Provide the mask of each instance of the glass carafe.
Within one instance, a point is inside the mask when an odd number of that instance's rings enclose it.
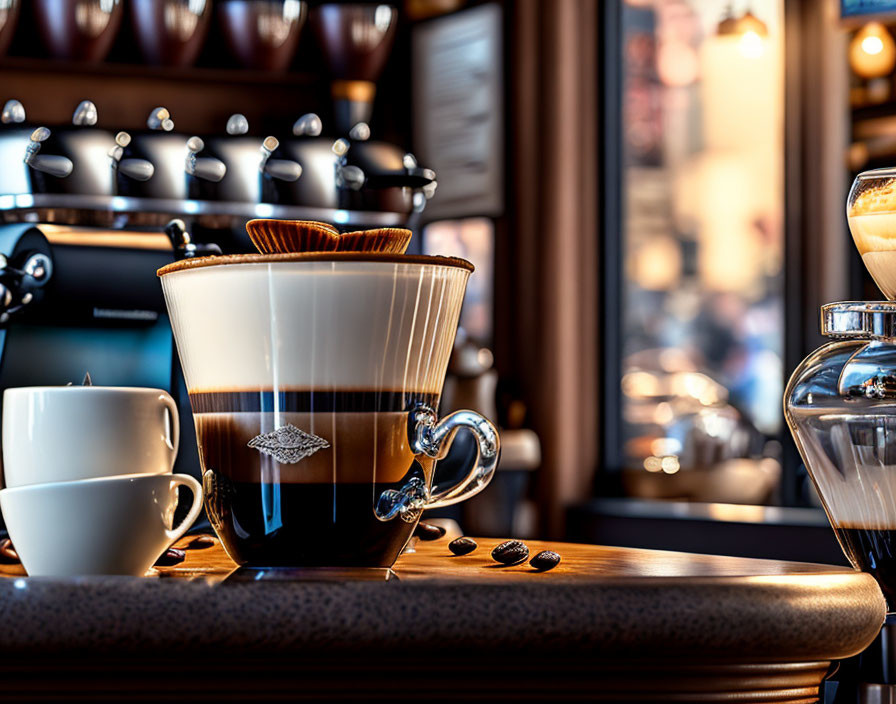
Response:
[[[887,600],[890,612],[896,611],[896,302],[845,302],[828,304],[822,308],[822,332],[832,340],[808,356],[795,370],[785,392],[785,415],[800,452],[845,554],[856,568],[870,573],[876,578]]]

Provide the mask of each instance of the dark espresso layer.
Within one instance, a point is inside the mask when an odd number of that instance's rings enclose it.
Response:
[[[425,405],[435,409],[438,403],[438,394],[433,393],[386,390],[288,390],[275,392],[271,390],[242,390],[238,391],[201,391],[189,393],[193,413],[264,412],[331,413],[396,412],[406,411],[418,405]]]
[[[390,567],[411,534],[416,522],[407,522],[398,517],[388,521],[380,521],[375,514],[376,503],[384,490],[400,488],[410,476],[395,484],[331,484],[327,485],[250,483],[236,482],[209,472],[204,481],[205,503],[210,520],[230,555],[238,563],[258,567],[312,567],[323,566]],[[418,467],[411,472],[422,476]]]
[[[844,550],[858,568],[869,573],[876,579],[891,609],[896,608],[896,529],[858,527],[851,525],[841,525],[834,528]]]

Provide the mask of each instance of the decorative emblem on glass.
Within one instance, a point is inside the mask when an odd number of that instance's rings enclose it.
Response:
[[[290,423],[269,433],[257,435],[248,442],[248,446],[256,449],[260,452],[272,457],[281,464],[295,464],[321,450],[330,447],[329,442],[317,436],[301,430]]]

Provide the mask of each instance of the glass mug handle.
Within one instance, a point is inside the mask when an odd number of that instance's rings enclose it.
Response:
[[[399,514],[406,522],[414,522],[424,509],[439,508],[458,503],[474,496],[486,487],[494,475],[500,452],[500,443],[497,431],[491,422],[474,411],[462,410],[450,414],[440,421],[434,410],[425,406],[419,406],[409,413],[408,437],[411,450],[418,455],[422,454],[432,459],[442,459],[447,453],[457,432],[462,429],[470,429],[477,441],[477,459],[464,479],[447,489],[431,494],[420,478],[413,478],[399,490],[386,490],[379,498],[376,514],[381,521],[390,520]]]

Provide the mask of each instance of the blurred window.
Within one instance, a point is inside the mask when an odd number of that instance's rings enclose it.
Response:
[[[757,503],[773,500],[780,475],[777,438],[782,429],[783,357],[783,209],[784,103],[783,80],[783,0],[723,3],[716,0],[626,0],[622,10],[622,235],[623,239],[622,372],[624,482],[630,494],[660,498]]]

